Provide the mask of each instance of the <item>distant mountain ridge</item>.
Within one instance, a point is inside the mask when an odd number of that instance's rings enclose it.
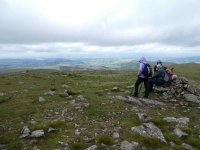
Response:
[[[113,59],[105,58],[106,59],[100,58],[95,59],[90,58],[80,59],[67,59],[53,58],[51,59],[0,59],[0,68],[1,70],[12,69],[55,69],[63,71],[72,70],[70,71],[77,70],[86,70],[90,69],[99,70],[123,70],[134,69],[137,67],[138,61],[139,60],[135,60],[126,58],[111,58]],[[165,64],[172,64],[193,63],[200,63],[200,56],[196,56],[198,57],[177,58],[164,58],[162,59]],[[156,59],[150,59],[149,63],[153,65],[154,64],[156,63]]]

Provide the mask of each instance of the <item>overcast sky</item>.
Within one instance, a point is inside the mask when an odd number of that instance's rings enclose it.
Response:
[[[152,56],[200,56],[200,0],[0,0],[0,58],[11,58],[34,57],[38,58],[47,57],[113,57],[141,55]]]

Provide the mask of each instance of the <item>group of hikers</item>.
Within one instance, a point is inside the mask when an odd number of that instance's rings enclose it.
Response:
[[[139,86],[143,81],[145,90],[144,93],[144,98],[148,98],[150,92],[152,92],[154,84],[158,86],[161,86],[165,84],[165,83],[169,83],[172,80],[173,68],[172,69],[168,69],[165,67],[163,65],[161,60],[158,60],[156,65],[154,67],[154,74],[151,67],[148,63],[145,57],[141,57],[139,61],[138,76],[138,77],[135,83],[133,96],[136,97],[138,97],[138,92]]]

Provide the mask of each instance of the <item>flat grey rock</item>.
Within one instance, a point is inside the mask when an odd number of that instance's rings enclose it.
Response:
[[[45,102],[47,100],[45,98],[41,97],[39,97],[38,101],[41,102]]]
[[[177,122],[177,119],[174,117],[166,117],[162,119],[164,120],[162,121],[171,122]]]
[[[41,130],[37,130],[33,131],[29,137],[33,138],[37,138],[45,136],[44,135],[44,130],[42,128]]]
[[[173,133],[179,137],[186,136],[188,135],[188,134],[184,132],[180,129],[179,128],[175,128],[173,132],[175,132]]]

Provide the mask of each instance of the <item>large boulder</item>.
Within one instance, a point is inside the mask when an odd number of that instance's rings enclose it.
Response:
[[[160,129],[151,122],[147,123],[143,123],[142,125],[134,127],[131,128],[132,131],[141,135],[142,136],[146,137],[159,139],[160,141],[166,143],[166,141]]]
[[[200,97],[193,94],[186,94],[182,95],[184,96],[186,100],[192,102],[196,103],[200,103]]]

